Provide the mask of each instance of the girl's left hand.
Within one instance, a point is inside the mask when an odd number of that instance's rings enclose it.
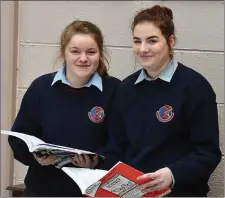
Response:
[[[142,180],[140,179],[148,180],[148,179],[152,181],[149,181],[141,185],[140,184],[140,189],[141,187],[143,193],[147,193],[159,190],[162,190],[166,188],[171,186],[172,184],[172,173],[168,167],[157,170],[156,172],[150,173],[145,174],[137,178],[137,180]],[[150,179],[154,179],[152,180]]]
[[[81,154],[83,155],[76,154],[73,158],[73,162],[72,160],[73,165],[83,168],[93,168],[97,166],[99,162],[98,157],[97,155],[92,158],[90,158],[90,156],[86,154]]]
[[[37,162],[43,166],[54,165],[54,164],[57,159],[57,157],[53,156],[46,157],[42,156],[44,157],[39,157],[35,154],[33,154],[34,158],[38,161]]]

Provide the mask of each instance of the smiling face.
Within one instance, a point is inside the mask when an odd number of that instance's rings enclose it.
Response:
[[[149,76],[152,73],[157,73],[167,66],[170,60],[170,50],[167,42],[160,29],[152,23],[146,22],[145,22],[137,24],[134,28],[133,33],[133,51],[135,56],[137,60],[143,68],[148,71]],[[169,42],[171,46],[172,48],[174,44],[174,38],[175,37],[171,36]]]
[[[69,81],[73,81],[74,77],[76,79],[81,79],[84,81],[88,81],[93,73],[96,71],[99,65],[100,58],[100,54],[98,46],[96,42],[92,36],[87,34],[75,34],[70,40],[65,49],[64,57],[66,65],[66,76]]]

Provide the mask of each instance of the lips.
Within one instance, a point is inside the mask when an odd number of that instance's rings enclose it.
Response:
[[[153,58],[153,56],[140,56],[138,57],[144,61],[144,60],[148,60],[147,61]]]
[[[89,67],[91,65],[76,65],[79,67]]]
[[[142,58],[149,58],[153,57],[153,55],[138,55]]]

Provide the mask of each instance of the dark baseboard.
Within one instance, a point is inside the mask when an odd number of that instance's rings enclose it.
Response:
[[[12,185],[7,187],[6,190],[8,190],[12,191],[12,197],[21,197],[21,196],[23,193],[25,188],[25,184],[19,184],[15,185]]]

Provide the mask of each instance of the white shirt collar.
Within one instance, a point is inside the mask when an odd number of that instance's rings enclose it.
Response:
[[[156,79],[159,78],[167,82],[170,82],[174,73],[175,73],[176,69],[178,65],[178,62],[175,60],[171,60],[168,65],[160,74]],[[154,79],[149,78],[146,73],[144,69],[142,69],[135,83],[136,84],[137,84],[144,80],[152,81]]]
[[[83,86],[84,87],[90,87],[92,85],[96,86],[100,91],[103,91],[102,78],[99,74],[98,72],[95,72],[92,76],[88,83]],[[57,72],[55,76],[51,85],[51,86],[55,84],[56,82],[61,80],[61,82],[72,87],[70,83],[67,80],[65,74],[65,65],[63,65]]]

